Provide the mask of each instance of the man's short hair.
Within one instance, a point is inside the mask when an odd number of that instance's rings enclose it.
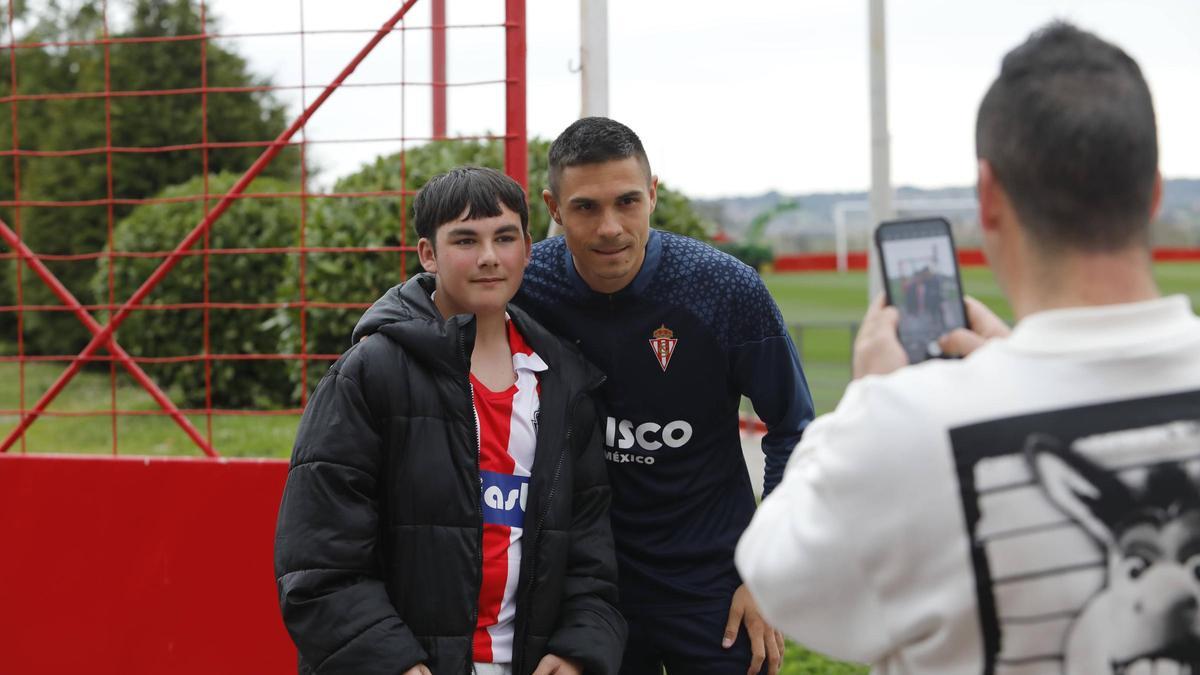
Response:
[[[976,133],[977,156],[988,161],[1026,229],[1038,244],[1052,251],[1067,248],[1097,252],[1112,252],[1134,244],[1147,245],[1158,159],[1155,115],[1149,89],[1136,62],[1118,47],[1064,22],[1054,22],[1032,34],[1028,40],[1004,56],[1000,73],[980,104]]]
[[[550,191],[557,196],[559,182],[563,169],[567,167],[608,162],[635,157],[644,169],[648,182],[651,175],[649,161],[640,139],[630,128],[619,122],[605,117],[586,117],[578,120],[566,128],[552,143],[548,155]]]
[[[501,216],[501,203],[520,217],[523,232],[528,235],[528,209],[524,191],[516,181],[501,172],[489,168],[468,166],[453,169],[428,180],[415,197],[413,204],[414,214],[414,227],[418,236],[435,242],[437,227],[452,222],[458,222],[466,211],[465,221]]]

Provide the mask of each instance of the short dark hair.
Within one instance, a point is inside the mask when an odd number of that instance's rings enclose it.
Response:
[[[494,169],[467,165],[430,178],[417,194],[413,202],[414,226],[418,236],[434,242],[438,227],[451,222],[458,222],[466,210],[466,221],[501,215],[501,204],[520,216],[522,231],[528,235],[528,210],[525,192],[515,180]]]
[[[1147,245],[1158,159],[1156,123],[1150,92],[1137,63],[1120,48],[1067,23],[1058,20],[1033,33],[1026,42],[1009,52],[1003,59],[1001,71],[980,105],[976,130],[977,157],[987,160],[1009,197],[1023,225],[1038,244],[1052,251],[1066,248],[1096,252],[1113,252],[1134,244]]]
[[[643,167],[648,181],[651,174],[648,158],[639,137],[630,128],[619,122],[605,117],[586,117],[578,120],[566,128],[552,143],[548,155],[550,191],[557,195],[558,183],[564,168],[574,166],[607,162],[635,157]]]

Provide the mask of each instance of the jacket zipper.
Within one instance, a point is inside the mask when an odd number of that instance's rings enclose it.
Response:
[[[575,410],[580,397],[587,394],[582,392],[573,399],[568,409],[566,421],[565,443],[559,454],[551,484],[534,532],[534,536],[530,543],[536,543],[539,539],[554,496],[556,492],[565,455],[570,452]],[[528,632],[528,620],[529,604],[531,600],[537,565],[537,557],[536,548],[530,546],[530,552],[532,559],[527,577],[523,600],[518,606],[518,610],[525,614],[524,629]],[[524,639],[513,646],[520,649],[520,659],[514,659],[514,666],[520,666],[523,673],[525,656]]]
[[[471,634],[465,672],[468,675],[474,672],[473,658],[474,650],[474,640],[478,622],[478,598],[482,583],[482,553],[484,532],[482,507],[481,503],[482,497],[481,492],[476,501],[478,530],[478,544],[476,552],[476,568],[477,573],[471,622],[470,627]],[[468,366],[468,373],[466,379],[466,389],[469,405],[472,411],[475,435],[475,473],[481,490],[482,482],[480,465],[481,435],[478,413],[474,401],[473,386],[470,381],[470,367],[465,352],[465,338],[460,328],[459,337],[460,354]]]
[[[565,456],[570,450],[576,411],[580,398],[601,386],[608,378],[602,374],[597,380],[587,385],[571,402],[566,413],[566,426],[564,444],[559,453],[552,481],[531,539],[527,540],[523,545],[530,544],[527,550],[531,560],[522,598],[518,601],[516,623],[524,629],[523,633],[528,633],[530,605],[538,561],[536,544],[540,538],[544,524],[557,489]],[[525,634],[514,634],[513,657],[513,675],[526,672]]]

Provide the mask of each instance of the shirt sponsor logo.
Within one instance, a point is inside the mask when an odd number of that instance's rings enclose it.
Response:
[[[614,463],[634,463],[647,465],[651,465],[655,463],[655,457],[652,456],[640,455],[610,451],[606,451],[605,455],[607,460]]]
[[[625,450],[636,446],[645,451],[656,451],[663,447],[676,448],[682,447],[692,438],[693,432],[692,426],[686,421],[678,420],[663,425],[653,422],[646,422],[636,425],[628,420],[618,420],[610,416],[606,419],[605,444],[610,448]]]
[[[481,469],[481,500],[484,523],[514,527],[523,527],[527,497],[529,477],[504,474]]]
[[[660,324],[660,328],[653,331],[652,337],[649,341],[652,350],[663,372],[667,370],[669,363],[678,343],[678,339],[674,337],[674,332]]]

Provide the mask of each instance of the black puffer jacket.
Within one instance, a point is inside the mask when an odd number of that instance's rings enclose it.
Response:
[[[300,651],[300,673],[398,674],[423,661],[436,673],[469,673],[481,570],[482,526],[477,438],[467,374],[476,328],[473,316],[460,315],[443,322],[431,299],[434,277],[421,275],[388,292],[364,316],[355,331],[354,346],[331,368],[310,400],[299,429],[280,512],[275,543],[275,567],[284,621]],[[550,368],[541,374],[536,456],[531,474],[515,622],[514,673],[530,673],[547,652],[578,660],[588,673],[616,673],[627,628],[614,606],[616,566],[608,514],[610,496],[595,410],[589,394],[603,378],[575,351],[514,307],[508,311],[526,340]]]

